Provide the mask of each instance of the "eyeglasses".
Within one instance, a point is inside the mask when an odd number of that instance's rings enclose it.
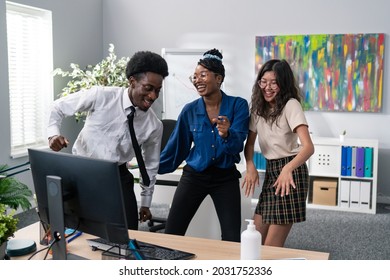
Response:
[[[199,74],[199,75],[194,74],[189,76],[189,79],[191,83],[195,83],[197,79],[206,80],[209,74],[209,71],[201,71]]]
[[[276,80],[266,81],[268,80],[260,80],[257,82],[260,87],[260,88],[265,89],[267,86],[271,86],[269,87],[274,90],[278,88],[278,84],[277,84]]]

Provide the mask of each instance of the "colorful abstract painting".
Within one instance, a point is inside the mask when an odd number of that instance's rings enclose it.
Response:
[[[379,34],[341,34],[307,35],[263,36],[256,37],[256,74],[264,62],[272,58],[286,59],[290,64],[296,76],[300,88],[304,97],[303,105],[305,110],[320,111],[365,112],[380,112],[382,108],[383,74],[384,62],[384,33]]]

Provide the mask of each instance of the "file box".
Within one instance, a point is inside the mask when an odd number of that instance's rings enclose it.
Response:
[[[314,180],[313,183],[313,204],[335,206],[337,205],[336,201],[337,197],[337,180]]]

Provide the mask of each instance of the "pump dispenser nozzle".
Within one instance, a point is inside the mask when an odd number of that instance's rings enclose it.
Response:
[[[253,229],[252,228],[254,229],[255,228],[254,221],[255,220],[250,219],[246,219],[244,220],[248,222],[247,228],[249,229],[249,228]]]

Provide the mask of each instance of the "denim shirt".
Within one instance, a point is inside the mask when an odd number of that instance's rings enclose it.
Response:
[[[230,168],[240,161],[240,152],[243,152],[244,142],[248,134],[249,120],[249,109],[247,101],[240,97],[229,96],[222,92],[222,99],[219,116],[227,116],[230,122],[228,137],[224,138],[220,137],[216,125],[211,123],[207,114],[203,98],[198,99],[185,105],[178,118],[176,126],[166,146],[162,152],[160,159],[159,174],[163,174],[173,172],[185,160],[188,165],[198,172],[202,172],[207,168],[211,166],[222,168]]]

